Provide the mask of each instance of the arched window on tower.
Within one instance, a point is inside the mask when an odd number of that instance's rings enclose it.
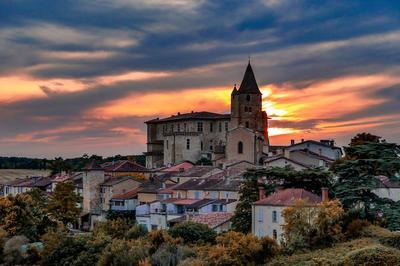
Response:
[[[246,98],[247,101],[249,102],[251,98],[250,95],[247,95]]]
[[[238,143],[238,153],[241,154],[243,153],[243,143],[244,142],[240,141]]]
[[[245,123],[246,128],[249,128],[249,122],[247,120]]]
[[[244,108],[245,113],[246,112],[248,112],[248,107],[246,105]]]

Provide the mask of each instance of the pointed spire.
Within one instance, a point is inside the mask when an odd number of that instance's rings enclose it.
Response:
[[[232,91],[231,95],[234,95],[238,93],[238,91],[236,87],[236,84],[234,84],[234,87]]]
[[[238,93],[243,94],[261,94],[258,85],[256,81],[255,76],[250,63],[250,58],[244,75],[244,76],[239,89],[238,92]]]

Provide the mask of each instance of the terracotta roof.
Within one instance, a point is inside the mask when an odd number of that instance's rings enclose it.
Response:
[[[160,171],[167,172],[179,172],[186,171],[193,167],[194,167],[194,165],[193,163],[188,161],[185,161],[171,166],[169,167],[165,167],[160,169]]]
[[[161,119],[154,119],[144,122],[147,123],[153,123],[168,122],[184,120],[213,120],[226,119],[230,119],[230,114],[221,114],[209,112],[201,111],[203,112],[198,112],[184,113],[182,114],[178,113],[178,115],[173,115],[169,117]]]
[[[205,178],[203,179],[192,179],[185,182],[172,187],[172,190],[203,190],[224,191],[239,191],[240,185],[243,181],[238,179],[222,178]]]
[[[122,161],[111,162],[107,162],[101,165],[101,166],[105,171],[110,172],[144,172],[148,171],[148,169],[134,162],[126,160],[122,160]]]
[[[313,140],[305,140],[305,141],[297,143],[293,145],[287,146],[287,148],[293,147],[299,145],[306,143],[311,143],[322,146],[327,147],[334,149],[339,149],[341,152],[342,154],[342,149],[340,147],[334,146],[329,145],[325,143]]]
[[[257,94],[261,95],[262,94],[259,89],[258,85],[256,81],[254,73],[251,66],[250,62],[249,62],[246,69],[244,76],[238,91],[237,93],[242,94]]]
[[[224,223],[228,222],[232,217],[234,213],[222,212],[213,212],[209,213],[195,216],[191,218],[191,221],[199,223],[204,224],[213,229]]]
[[[44,177],[30,177],[23,179],[19,179],[14,182],[7,184],[9,185],[17,187],[46,187],[52,183],[50,178]]]
[[[125,176],[123,177],[112,177],[107,180],[101,184],[99,185],[104,186],[112,186],[125,181],[129,180],[133,180],[139,182],[141,182],[129,176]]]
[[[268,156],[265,160],[266,163],[268,163],[282,159],[286,160],[290,162],[301,166],[306,168],[310,168],[311,167],[303,163],[288,158],[283,155],[279,155],[277,156],[272,157],[274,158],[270,157],[269,158],[271,159],[268,159]]]
[[[290,153],[294,153],[296,152],[304,154],[308,156],[323,160],[325,161],[332,162],[334,161],[334,159],[324,156],[321,155],[317,153],[313,152],[308,149],[303,149],[299,150],[294,150],[290,151]]]
[[[125,193],[116,195],[111,198],[114,199],[131,199],[136,197],[141,188],[139,187],[140,188],[136,188],[129,191]]]
[[[308,204],[313,205],[317,204],[321,202],[321,197],[303,189],[297,188],[290,188],[288,189],[279,190],[272,194],[266,198],[255,202],[254,205],[260,205],[283,206],[291,206],[295,205],[297,201],[302,200]]]
[[[179,205],[191,205],[197,202],[197,201],[201,201],[198,199],[178,199],[178,200],[174,202],[174,204]]]
[[[212,166],[203,166],[197,165],[192,167],[186,171],[179,173],[178,173],[173,176],[182,177],[201,177],[216,170],[220,170],[219,168]]]

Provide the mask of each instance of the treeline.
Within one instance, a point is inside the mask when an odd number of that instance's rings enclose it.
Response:
[[[83,169],[87,163],[94,159],[100,163],[122,160],[127,160],[134,161],[141,165],[145,165],[145,155],[130,155],[126,156],[118,155],[110,157],[104,157],[96,155],[90,155],[84,154],[83,156],[74,158],[63,159],[62,157],[58,157],[53,159],[46,159],[19,157],[0,157],[0,169],[28,169],[43,170],[48,169],[53,171],[51,172],[72,171],[79,171]]]

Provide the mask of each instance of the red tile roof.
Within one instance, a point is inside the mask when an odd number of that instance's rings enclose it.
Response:
[[[224,212],[212,212],[210,213],[204,214],[192,217],[191,221],[207,225],[208,226],[213,229],[214,228],[228,221],[232,218],[233,214],[232,213]]]
[[[116,195],[112,197],[114,198],[111,199],[130,199],[135,198],[140,190],[140,186],[139,188],[136,188],[129,191],[125,193]]]
[[[164,172],[177,172],[186,171],[194,166],[194,164],[188,161],[185,161],[171,166],[170,167],[166,167],[161,169],[160,170]]]
[[[291,206],[295,205],[297,201],[302,200],[308,204],[313,205],[317,204],[321,202],[321,197],[303,189],[297,188],[291,188],[287,189],[279,190],[266,198],[255,202],[254,205],[261,205],[284,206]]]
[[[134,162],[128,161],[126,160],[124,161],[108,162],[101,165],[102,168],[107,172],[144,172],[148,171],[148,169]]]
[[[178,113],[178,115],[173,115],[169,117],[161,119],[158,118],[147,121],[144,123],[151,123],[168,122],[184,120],[207,120],[230,119],[230,114],[221,114],[202,111],[203,112],[198,112],[184,113],[182,114]]]

